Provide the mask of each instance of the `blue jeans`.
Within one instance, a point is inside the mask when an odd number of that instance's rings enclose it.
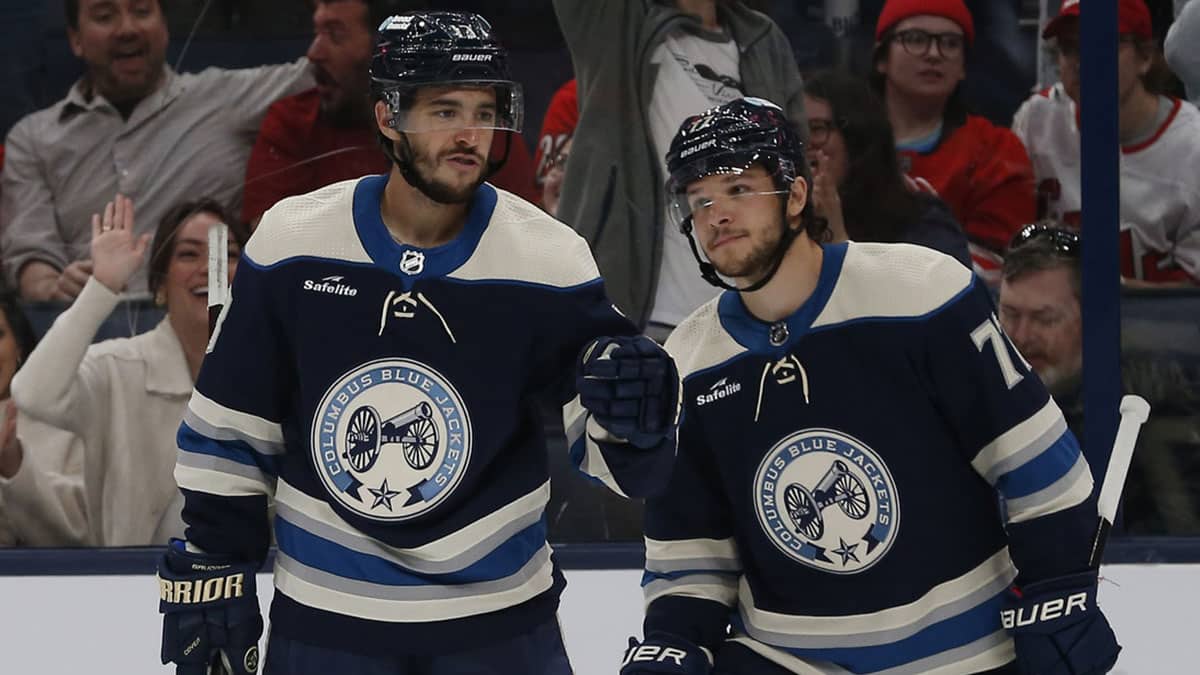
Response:
[[[269,636],[263,675],[327,675],[331,673],[351,673],[361,675],[573,675],[557,621],[553,620],[535,628],[522,636],[453,653],[437,655],[397,654],[385,657],[369,656],[296,642],[273,632]]]

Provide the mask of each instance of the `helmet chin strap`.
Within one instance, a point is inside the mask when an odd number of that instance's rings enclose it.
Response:
[[[766,286],[772,279],[779,269],[788,250],[794,241],[799,236],[800,230],[794,230],[788,226],[786,215],[786,200],[782,208],[782,221],[784,231],[772,257],[772,262],[766,274],[759,280],[745,287],[737,287],[726,282],[720,277],[714,265],[706,261],[701,257],[698,246],[693,235],[693,220],[690,215],[684,222],[683,232],[687,237],[692,253],[698,263],[702,278],[713,286],[727,290],[742,293],[754,292]]]

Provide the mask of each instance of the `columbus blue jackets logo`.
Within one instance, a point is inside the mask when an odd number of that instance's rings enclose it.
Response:
[[[343,505],[362,516],[381,521],[404,521],[425,513],[450,495],[466,471],[472,447],[472,431],[468,412],[458,392],[446,378],[427,365],[405,359],[385,359],[365,364],[345,374],[329,388],[316,410],[312,428],[312,449],[318,472],[330,493]]]
[[[868,569],[886,555],[895,540],[900,516],[898,497],[890,471],[873,450],[857,439],[836,431],[824,429],[809,429],[792,434],[776,444],[764,458],[755,475],[754,490],[758,518],[769,539],[784,553],[798,562],[825,572],[850,575]]]

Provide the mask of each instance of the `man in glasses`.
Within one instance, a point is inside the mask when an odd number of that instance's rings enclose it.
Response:
[[[887,0],[876,25],[876,44],[872,79],[887,108],[904,169],[910,176],[928,181],[962,224],[969,240],[979,270],[994,268],[995,255],[1002,253],[1010,238],[1025,224],[1034,220],[1033,179],[1028,157],[1020,141],[1008,130],[994,125],[982,117],[967,114],[960,85],[966,76],[966,60],[975,36],[973,19],[962,0]]]
[[[1194,177],[1200,172],[1200,113],[1191,103],[1160,94],[1167,72],[1153,35],[1150,12],[1143,0],[1118,0],[1118,76],[1119,130],[1121,147],[1120,200],[1122,276],[1143,284],[1195,284],[1200,278],[1200,185]],[[1028,148],[1036,172],[1039,216],[1076,229],[1081,223],[1080,94],[1080,1],[1068,0],[1041,34],[1056,47],[1061,81],[1029,98],[1015,114],[1013,129]]]
[[[999,298],[999,314],[1001,325],[1062,409],[1070,427],[1077,432],[1081,431],[1082,402],[1078,397],[1082,364],[1081,282],[1079,239],[1077,233],[1048,224],[1034,224],[1026,227],[1015,237],[1004,261]]]

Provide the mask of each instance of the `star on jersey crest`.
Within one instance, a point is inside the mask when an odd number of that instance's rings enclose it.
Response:
[[[842,560],[842,565],[845,566],[849,560],[853,560],[856,562],[861,562],[857,556],[855,551],[859,544],[857,543],[850,545],[843,539],[839,537],[841,547],[832,551],[836,554],[841,556]]]
[[[379,489],[371,488],[367,488],[375,498],[372,509],[376,508],[382,505],[386,507],[389,511],[393,511],[392,499],[401,494],[400,492],[391,490],[385,477]]]

